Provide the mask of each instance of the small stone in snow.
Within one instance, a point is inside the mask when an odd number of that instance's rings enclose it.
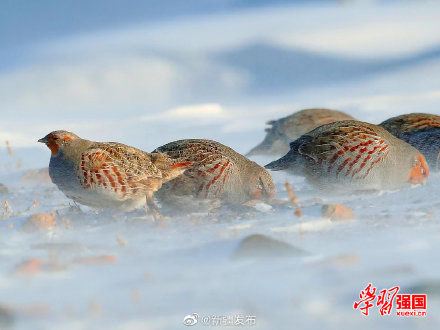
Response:
[[[269,237],[261,234],[253,234],[243,239],[235,250],[233,256],[236,260],[238,258],[269,257],[290,257],[304,254],[304,251],[289,244]]]
[[[353,211],[349,208],[339,204],[327,204],[322,206],[322,217],[326,218],[330,218],[330,220],[334,221],[347,220],[351,220],[355,219],[355,217]]]

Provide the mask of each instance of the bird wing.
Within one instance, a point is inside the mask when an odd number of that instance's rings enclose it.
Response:
[[[438,130],[440,127],[440,116],[430,115],[432,116],[426,116],[417,118],[411,117],[407,118],[406,120],[402,122],[400,130],[401,130],[401,134],[407,133],[411,133],[413,131],[423,131]]]
[[[82,154],[78,170],[80,171],[79,176],[84,187],[89,189],[95,186],[101,186],[105,188],[112,188],[116,191],[119,186],[122,191],[137,189],[140,184],[147,189],[153,189],[161,181],[162,177],[161,171],[152,163],[148,153],[142,151],[119,143],[96,143]]]
[[[206,198],[216,197],[220,195],[223,190],[224,186],[230,183],[231,178],[238,178],[238,169],[236,164],[231,158],[224,155],[219,146],[208,141],[179,141],[173,142],[157,149],[180,163],[191,162],[183,176],[171,182],[173,190],[184,191],[191,191],[194,195]]]
[[[379,124],[386,129],[394,135],[400,137],[417,132],[429,131],[433,129],[440,129],[440,116],[436,115],[426,114],[421,114],[415,113],[413,114],[404,115],[391,118]]]
[[[365,178],[376,164],[384,160],[389,152],[391,147],[387,141],[376,133],[372,128],[357,125],[343,124],[338,126],[327,129],[318,128],[307,135],[303,142],[299,141],[298,151],[301,155],[305,156],[314,164],[319,164],[320,168],[325,172],[337,175],[341,174],[355,178]],[[313,143],[309,142],[313,133]]]

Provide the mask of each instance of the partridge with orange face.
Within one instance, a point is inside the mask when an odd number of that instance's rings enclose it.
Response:
[[[69,198],[81,204],[100,209],[108,208],[129,211],[141,206],[146,202],[156,210],[154,203],[153,193],[161,187],[162,183],[170,180],[183,173],[188,164],[178,162],[160,153],[148,153],[123,144],[112,142],[95,142],[83,139],[70,132],[60,130],[52,132],[38,141],[46,144],[51,151],[51,157],[49,167],[49,174],[54,184]]]
[[[246,156],[263,155],[283,155],[289,151],[289,143],[304,134],[319,126],[333,122],[344,120],[350,120],[354,118],[347,114],[340,111],[321,108],[312,108],[310,109],[305,109],[283,118],[266,122],[272,127],[266,128],[267,135],[262,142],[251,150]]]
[[[338,189],[342,192],[348,192],[358,190],[389,190],[401,188],[411,184],[423,183],[429,175],[428,166],[424,158],[417,149],[392,135],[382,127],[358,121],[341,121],[321,126],[293,141],[290,146],[291,150],[283,157],[265,166],[266,168],[274,170],[287,170],[304,176],[316,187],[322,189]]]
[[[274,196],[275,188],[271,175],[262,167],[226,146],[214,141],[199,139],[189,139],[172,142],[158,148],[154,151],[163,153],[180,163],[191,163],[184,174],[172,181],[164,184],[162,188],[157,192],[157,197],[162,204],[177,208],[181,208],[184,203],[189,204],[202,208],[213,206],[213,208],[222,204],[242,204],[252,200],[269,200]]]
[[[412,113],[399,116],[393,117],[379,124],[395,136],[412,145],[422,153],[426,159],[429,165],[431,170],[438,171],[440,170],[440,116],[432,114],[418,113]]]

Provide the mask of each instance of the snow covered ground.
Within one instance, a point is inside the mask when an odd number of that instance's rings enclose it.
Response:
[[[142,211],[131,215],[98,213],[86,208],[82,214],[68,208],[69,201],[49,183],[33,174],[22,180],[24,172],[48,166],[49,150],[35,141],[54,129],[68,129],[85,138],[104,141],[118,141],[150,151],[174,139],[200,137],[218,140],[244,153],[264,138],[264,123],[305,107],[325,106],[345,111],[359,119],[375,123],[404,112],[440,112],[440,4],[433,2],[374,2],[362,3],[317,3],[257,7],[237,6],[214,13],[197,13],[176,18],[86,31],[38,40],[0,53],[3,63],[0,67],[0,144],[9,141],[14,155],[0,149],[0,182],[8,187],[8,192],[0,192],[0,261],[0,329],[184,329],[183,317],[196,312],[200,320],[193,328],[204,327],[202,317],[243,315],[255,316],[257,329],[348,328],[438,328],[440,321],[440,263],[436,252],[440,245],[440,174],[433,174],[426,186],[379,195],[356,197],[319,196],[300,178],[276,172],[277,198],[288,198],[283,184],[288,181],[293,185],[304,214],[298,219],[287,206],[239,217],[226,212],[216,215],[175,216],[157,224],[144,218]],[[379,290],[399,285],[402,292],[428,294],[427,317],[380,316],[375,306],[367,318],[352,307],[362,289],[371,281]],[[277,239],[307,252],[290,257],[232,258],[242,239],[256,233]],[[355,221],[332,222],[321,217],[321,203],[340,203],[354,210]],[[56,212],[57,227],[43,232],[27,232],[23,226],[31,214]],[[262,165],[271,159],[255,158]]]

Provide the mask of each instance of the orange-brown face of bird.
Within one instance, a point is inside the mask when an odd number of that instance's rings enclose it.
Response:
[[[269,173],[266,172],[262,175],[257,177],[255,181],[256,182],[251,182],[251,190],[250,194],[253,199],[270,201],[275,195],[275,186]]]
[[[59,153],[60,147],[61,149],[72,140],[80,138],[74,134],[70,132],[59,130],[61,131],[54,131],[50,133],[43,138],[39,139],[38,142],[43,143],[45,143],[49,149],[50,149],[53,156],[57,155]]]
[[[408,177],[408,181],[412,184],[417,184],[424,183],[429,175],[428,165],[427,164],[423,156],[419,153],[418,156],[418,160],[417,158],[416,163],[412,168],[410,172]]]

